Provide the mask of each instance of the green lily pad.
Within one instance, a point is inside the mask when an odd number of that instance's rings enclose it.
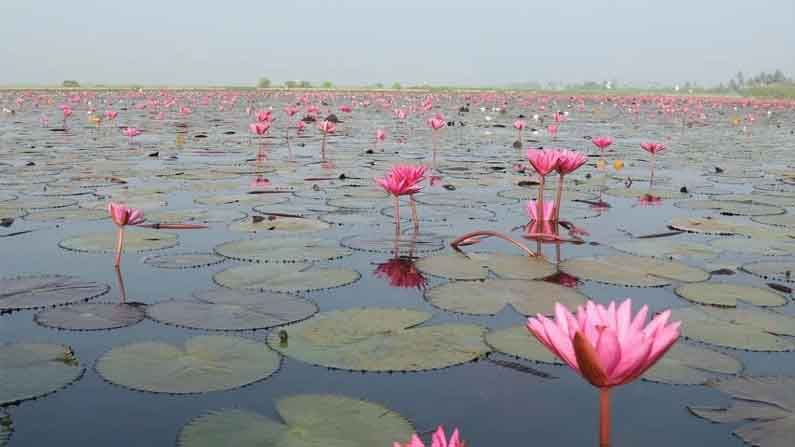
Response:
[[[684,231],[692,233],[727,236],[738,235],[759,239],[776,240],[788,240],[792,238],[793,234],[785,231],[775,231],[769,228],[762,228],[758,226],[748,225],[717,219],[680,217],[682,216],[671,219],[669,227],[680,231]]]
[[[299,263],[291,264],[276,264],[268,263],[233,267],[215,274],[212,279],[221,286],[237,289],[247,289],[280,292],[305,292],[340,287],[356,282],[360,278],[360,274],[354,270],[333,268],[319,268],[308,270],[306,264]]]
[[[498,313],[506,306],[510,306],[519,313],[525,315],[548,314],[554,309],[554,304],[558,302],[569,308],[574,308],[585,303],[587,297],[573,289],[549,282],[521,280],[489,279],[481,282],[452,282],[428,289],[425,293],[425,299],[435,306],[445,310],[461,313],[479,315],[493,315]]]
[[[446,278],[462,280],[478,280],[485,279],[488,275],[488,269],[480,263],[473,260],[462,254],[446,254],[426,257],[419,260],[415,263],[416,268],[423,273]]]
[[[30,211],[49,209],[67,207],[75,205],[79,202],[78,201],[70,198],[50,197],[27,197],[29,198],[20,199],[19,203],[26,209]]]
[[[689,200],[675,203],[675,206],[686,209],[695,210],[714,210],[727,215],[754,216],[761,216],[778,215],[786,213],[785,209],[772,205],[759,203],[751,201],[739,201],[721,200],[700,199],[696,200]]]
[[[742,362],[726,354],[713,350],[680,342],[675,344],[657,363],[642,376],[645,380],[656,382],[679,385],[702,385],[715,378],[717,374],[738,374],[743,368]]]
[[[193,222],[210,223],[226,223],[236,221],[245,218],[247,214],[238,210],[217,208],[208,209],[200,208],[172,211],[160,211],[146,214],[147,221],[159,223],[189,223]]]
[[[649,191],[647,188],[629,189],[621,187],[622,188],[611,188],[606,190],[605,194],[616,197],[629,198],[639,198],[648,194],[666,200],[671,200],[688,198],[689,194],[671,190],[657,190],[657,189]],[[639,179],[635,179],[636,182]]]
[[[4,405],[21,401],[32,399],[46,395],[65,387],[79,379],[85,371],[70,348],[64,345],[15,343],[13,344],[0,344],[0,405]]]
[[[741,301],[759,306],[781,306],[787,304],[788,300],[780,294],[769,290],[755,287],[738,284],[720,283],[710,283],[685,284],[675,289],[675,293],[686,300],[699,304],[726,307],[736,307],[739,301]]]
[[[189,394],[233,389],[265,379],[277,371],[280,365],[280,356],[262,343],[237,337],[227,336],[199,336],[188,339],[183,347],[161,342],[142,342],[114,348],[99,358],[96,364],[96,370],[107,381],[131,389],[156,393]]]
[[[160,255],[150,256],[144,259],[144,263],[153,267],[167,269],[183,269],[198,268],[210,266],[224,262],[226,258],[210,253],[181,253],[183,254]]]
[[[774,280],[788,282],[795,282],[795,261],[761,261],[742,265],[741,270],[768,280]]]
[[[669,238],[651,238],[649,239],[636,239],[613,244],[614,249],[634,255],[666,259],[687,258],[707,259],[714,258],[720,255],[721,251],[708,245]]]
[[[106,210],[93,210],[82,208],[56,208],[32,213],[24,216],[25,220],[38,222],[57,221],[85,221],[100,220],[110,218]]]
[[[521,325],[492,331],[487,334],[485,339],[487,344],[497,351],[515,357],[530,361],[560,365],[564,364],[559,358],[552,353],[533,336],[525,325]]]
[[[253,292],[225,289],[213,289],[194,294],[203,302],[171,300],[148,306],[146,312],[149,317],[162,323],[189,328],[209,330],[238,331],[264,329],[287,324],[306,319],[318,311],[317,306],[312,302],[297,296],[282,293],[264,292]]]
[[[303,239],[269,238],[267,239],[245,240],[229,242],[218,245],[215,249],[216,253],[227,258],[248,262],[271,263],[287,263],[325,261],[338,259],[350,255],[352,251],[328,243],[318,239]]]
[[[269,216],[265,216],[261,219],[249,219],[236,222],[230,225],[229,229],[233,231],[257,233],[259,232],[266,233],[270,232],[289,233],[293,234],[323,231],[331,227],[329,224],[316,219],[297,217]]]
[[[313,318],[285,328],[289,337],[283,342],[279,334],[271,333],[267,340],[270,345],[285,355],[310,364],[345,370],[376,372],[403,371],[419,371],[443,368],[475,360],[490,351],[483,341],[483,327],[467,324],[447,324],[416,327],[432,317],[428,313],[403,309],[359,308],[321,313]]]
[[[791,214],[781,214],[777,215],[755,216],[750,219],[753,221],[759,223],[773,226],[782,227],[795,228],[795,215]]]
[[[711,387],[730,395],[733,399],[730,408],[696,407],[688,407],[693,414],[709,421],[719,423],[742,424],[732,432],[749,445],[764,447],[791,447],[795,432],[795,377],[738,377],[710,383]]]
[[[414,236],[401,236],[397,241],[394,232],[388,233],[370,235],[370,234],[350,236],[342,239],[339,243],[344,247],[349,248],[354,250],[375,253],[384,253],[396,255],[408,255],[413,256],[438,251],[444,248],[444,239],[434,234],[421,234]]]
[[[109,286],[101,283],[82,280],[76,277],[60,275],[34,275],[32,276],[23,276],[0,279],[0,310],[11,310],[34,309],[64,305],[92,299],[103,295],[109,291]]]
[[[730,238],[718,238],[710,241],[709,245],[717,249],[761,256],[785,256],[795,254],[795,241],[768,239]]]
[[[288,194],[235,194],[231,195],[219,195],[199,197],[195,198],[194,202],[201,205],[212,206],[231,205],[235,204],[258,205],[270,205],[288,202],[289,198]]]
[[[495,220],[495,213],[489,209],[481,208],[463,208],[451,206],[439,206],[429,207],[418,206],[418,216],[420,221],[425,222],[463,222],[475,220]],[[381,208],[381,214],[394,221],[394,206]],[[411,215],[411,210],[406,204],[402,204],[400,213],[402,218],[409,219]]]
[[[99,330],[107,330],[130,326],[136,324],[144,319],[146,313],[141,307],[123,303],[85,303],[45,310],[35,315],[34,319],[39,325],[58,329],[84,331]]]
[[[286,397],[276,401],[276,409],[282,420],[277,421],[257,413],[238,409],[229,409],[211,412],[189,422],[180,432],[177,443],[179,447],[212,447],[222,445],[229,445],[237,447],[300,447],[312,445],[334,447],[362,447],[387,446],[394,442],[409,439],[414,431],[410,423],[400,415],[378,404],[337,395],[314,395],[309,394]]]
[[[750,351],[777,352],[795,350],[795,344],[786,339],[777,336],[763,329],[736,321],[717,319],[715,311],[722,309],[714,308],[691,308],[673,310],[671,318],[682,322],[682,333],[685,337],[717,346]]]
[[[676,262],[629,255],[615,255],[591,258],[574,258],[561,263],[560,269],[566,273],[581,279],[594,281],[608,284],[635,287],[660,287],[668,285],[675,281],[682,282],[699,282],[709,280],[709,274],[705,271]]]
[[[125,230],[124,253],[137,253],[171,248],[179,244],[177,234],[164,232],[159,230],[129,228]],[[117,240],[116,231],[110,230],[99,233],[90,233],[65,239],[59,243],[60,247],[71,251],[94,253],[110,253],[115,252]]]

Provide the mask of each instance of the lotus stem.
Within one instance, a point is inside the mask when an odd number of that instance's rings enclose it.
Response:
[[[323,134],[321,148],[321,153],[322,161],[326,161],[325,153],[326,143],[326,133],[324,132]]]
[[[437,131],[433,130],[435,131],[432,131],[432,150],[433,152],[432,157],[433,167],[437,169]]]
[[[417,209],[416,205],[416,201],[414,199],[413,195],[409,195],[412,218],[412,219],[414,226],[415,231],[419,229],[419,221]]]
[[[610,416],[610,388],[600,388],[600,406],[599,404],[600,412],[600,447],[610,447],[611,414]]]
[[[395,220],[396,234],[400,234],[400,209],[399,196],[395,195]]]
[[[118,268],[120,266],[123,247],[124,237],[124,226],[119,226],[117,233],[117,241],[116,254],[114,266]]]
[[[449,244],[455,249],[458,250],[459,245],[471,239],[478,237],[496,237],[506,241],[514,245],[523,251],[530,257],[538,257],[537,253],[530,250],[527,246],[505,234],[498,232],[486,230],[480,230],[465,234],[457,238]]]
[[[553,221],[556,222],[559,220],[560,209],[562,205],[562,200],[564,175],[560,173],[557,187],[555,204],[554,211],[553,210],[554,216]]]
[[[537,211],[536,215],[539,222],[544,222],[543,206],[543,202],[545,183],[545,176],[539,174],[540,176],[540,181],[538,189],[537,201],[536,205],[537,207]]]
[[[122,303],[126,303],[126,291],[123,280],[123,277],[119,266],[115,266],[115,268],[117,279],[118,286],[120,291],[120,295],[121,301]]]
[[[653,188],[654,176],[656,161],[656,155],[652,154],[651,166],[651,170],[649,186],[649,191],[651,192]]]

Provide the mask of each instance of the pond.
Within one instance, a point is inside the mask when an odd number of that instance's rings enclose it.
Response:
[[[363,446],[404,444],[415,431],[428,443],[435,427],[457,428],[470,446],[525,444],[571,446],[598,445],[599,391],[540,345],[526,327],[527,317],[553,314],[556,301],[573,310],[589,299],[602,304],[631,297],[635,310],[647,304],[650,315],[673,308],[672,320],[682,321],[681,338],[654,368],[612,392],[612,441],[615,446],[787,445],[795,436],[793,385],[795,338],[790,273],[795,265],[795,157],[795,102],[701,97],[577,97],[503,93],[426,93],[263,91],[4,91],[0,97],[0,301],[0,446],[113,446],[316,445]],[[539,177],[527,160],[527,148],[568,148],[588,156],[583,166],[565,177],[558,240],[529,237],[527,201],[537,197]],[[394,200],[374,181],[396,165],[425,166],[420,192]],[[106,209],[110,201],[142,210],[144,225],[127,225],[119,269],[113,266],[118,232]],[[521,243],[534,256],[501,238],[470,238],[456,248],[450,243],[476,230],[497,232]],[[558,175],[546,176],[545,200],[554,199]],[[640,145],[649,141],[665,145],[654,157]],[[594,143],[599,135],[614,141],[602,152]]]

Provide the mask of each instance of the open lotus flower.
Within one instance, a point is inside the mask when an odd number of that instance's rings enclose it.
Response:
[[[558,126],[553,124],[549,124],[551,125],[548,125],[547,129],[549,136],[553,138],[553,139],[556,138],[558,131]]]
[[[273,116],[271,111],[269,110],[264,110],[266,111],[262,111],[258,112],[256,117],[258,122],[264,123],[265,122],[269,122],[273,121]]]
[[[266,121],[261,121],[263,122],[249,123],[249,129],[254,135],[261,136],[267,133],[270,127],[270,122]]]
[[[529,218],[533,221],[548,221],[553,220],[554,216],[555,207],[555,203],[550,201],[543,201],[541,205],[542,212],[539,217],[538,208],[539,210],[538,204],[536,200],[530,200],[527,205],[527,214]]]
[[[531,165],[540,176],[540,183],[538,187],[538,195],[536,203],[538,207],[537,214],[539,220],[543,220],[544,211],[541,207],[543,200],[543,196],[545,184],[545,176],[557,169],[560,155],[559,151],[553,150],[527,149],[527,157]]]
[[[336,131],[336,127],[335,123],[332,122],[327,120],[325,120],[320,123],[319,128],[324,134],[334,133]]]
[[[609,146],[613,144],[614,140],[610,137],[604,136],[599,136],[591,140],[594,145],[603,153]]]
[[[456,427],[449,438],[447,438],[443,427],[439,426],[434,434],[433,433],[431,447],[466,447],[466,443],[460,439],[459,431]],[[405,444],[401,444],[398,442],[393,443],[393,447],[426,447],[417,434],[413,434],[409,443]]]
[[[299,111],[296,107],[292,106],[288,106],[284,108],[284,112],[290,117],[292,117]]]
[[[113,120],[117,118],[119,112],[111,110],[108,110],[104,112],[104,114],[105,118],[109,120]]]
[[[444,118],[441,114],[437,114],[437,115],[428,119],[427,122],[428,126],[432,128],[433,131],[438,130],[446,126],[446,122]]]
[[[525,129],[526,127],[526,122],[523,120],[519,119],[515,121],[514,120],[513,127],[516,129],[520,131]]]
[[[584,154],[574,151],[564,149],[558,151],[558,162],[556,168],[559,176],[556,195],[554,221],[559,220],[559,214],[562,207],[562,199],[564,180],[564,176],[575,171],[587,162],[587,158]]]
[[[119,203],[110,202],[107,208],[112,220],[118,227],[117,236],[117,242],[115,264],[116,268],[120,265],[123,248],[124,234],[124,227],[128,225],[138,225],[144,222],[144,215],[142,211]]]
[[[609,393],[611,388],[631,382],[640,377],[660,359],[677,340],[680,334],[680,322],[669,323],[670,311],[662,312],[647,323],[648,307],[644,305],[633,317],[631,299],[619,303],[613,302],[606,306],[589,301],[578,308],[576,316],[558,302],[555,306],[555,321],[539,314],[528,319],[527,326],[531,333],[546,347],[594,386],[600,389],[600,445],[608,447],[610,426],[609,407]]]
[[[377,129],[376,132],[376,140],[379,141],[384,141],[386,138],[386,132],[382,129]]]
[[[650,191],[653,186],[655,169],[656,161],[656,155],[666,149],[665,145],[661,143],[647,142],[643,142],[640,146],[645,150],[651,154],[651,171],[649,185]]]
[[[416,204],[412,195],[422,190],[421,182],[425,179],[427,169],[425,166],[417,165],[397,165],[392,167],[388,173],[382,178],[374,178],[375,182],[391,195],[395,197],[395,217],[396,229],[399,229],[399,197],[403,195],[409,195],[412,212],[412,217],[415,228],[419,228],[419,222],[416,209]]]
[[[131,139],[135,137],[141,135],[142,131],[134,127],[126,127],[122,132],[123,134]]]

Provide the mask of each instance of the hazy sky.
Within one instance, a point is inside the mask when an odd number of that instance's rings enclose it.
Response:
[[[278,83],[288,79],[327,80],[347,85],[385,82],[483,85],[535,80],[571,82],[614,79],[628,83],[696,81],[707,84],[725,80],[741,69],[747,74],[778,69],[795,76],[795,0],[488,0],[480,1],[454,0],[276,0],[128,0],[0,0],[0,84],[41,84],[73,79],[86,83],[197,84],[253,85],[263,75]]]

